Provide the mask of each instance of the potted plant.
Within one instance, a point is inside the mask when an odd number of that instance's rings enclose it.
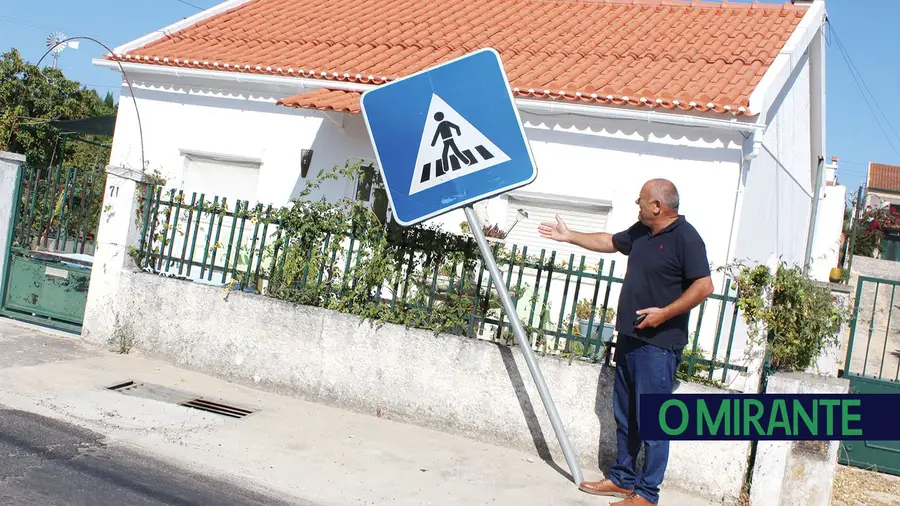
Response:
[[[829,281],[833,283],[840,283],[843,279],[843,269],[839,267],[834,267],[830,269],[829,277]]]
[[[593,308],[589,299],[585,298],[578,302],[576,306],[576,315],[579,320],[579,335],[593,337],[600,333],[601,340],[605,343],[609,343],[612,339],[613,334],[615,327],[614,323],[615,319],[615,310],[607,307],[601,334],[600,331],[601,327],[598,323],[603,314],[602,308],[597,308],[592,327],[589,333],[588,328]]]

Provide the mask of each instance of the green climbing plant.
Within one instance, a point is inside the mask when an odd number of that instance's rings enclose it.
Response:
[[[741,264],[733,264],[722,269],[730,271],[739,288],[738,306],[756,344],[766,341],[773,371],[804,370],[815,362],[825,348],[837,343],[841,326],[848,318],[847,312],[837,304],[830,291],[807,276],[800,267],[780,263],[774,273],[765,265],[748,266]]]

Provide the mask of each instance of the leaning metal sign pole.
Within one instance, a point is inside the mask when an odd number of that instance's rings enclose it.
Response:
[[[579,484],[584,480],[579,464],[548,389],[505,283],[485,237],[481,223],[472,206],[476,202],[490,198],[529,184],[537,178],[537,171],[499,55],[494,49],[482,49],[367,91],[360,97],[360,106],[391,206],[393,219],[403,226],[411,226],[462,207],[516,338],[545,407],[575,483]]]
[[[464,210],[470,227],[475,237],[482,256],[497,289],[501,303],[508,317],[517,341],[550,419],[553,428],[559,441],[575,483],[580,484],[583,480],[582,472],[545,381],[536,361],[530,341],[527,337],[519,319],[515,306],[510,296],[484,234],[481,224],[472,206],[466,206]]]

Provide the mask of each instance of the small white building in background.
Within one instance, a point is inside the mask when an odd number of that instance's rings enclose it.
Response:
[[[558,214],[577,230],[617,232],[636,222],[636,195],[646,179],[662,177],[673,181],[681,193],[681,211],[703,236],[713,268],[737,260],[774,266],[777,261],[801,264],[825,253],[808,250],[810,218],[825,185],[825,1],[794,1],[781,5],[763,4],[672,2],[655,5],[632,5],[614,1],[564,2],[553,0],[481,0],[440,2],[355,0],[231,0],[122,46],[94,64],[117,70],[123,65],[136,99],[123,87],[110,164],[141,168],[142,152],[149,169],[159,169],[173,188],[276,205],[287,205],[320,170],[356,160],[374,164],[374,156],[359,109],[359,94],[365,90],[481,47],[494,47],[501,54],[540,173],[535,183],[489,202],[481,208],[483,218],[506,229],[521,208],[530,216],[516,226],[507,242],[528,245],[530,253],[548,247],[565,256],[586,252],[540,239],[536,225]],[[839,247],[841,224],[822,224],[820,211],[816,248]],[[328,181],[319,196],[335,199],[356,195],[357,180]],[[458,211],[435,219],[449,231],[459,231],[464,216]],[[623,276],[627,260],[621,255],[588,255],[588,264],[603,257],[617,260],[616,276]],[[815,262],[813,275],[827,280],[830,260]],[[310,158],[309,171],[303,171],[303,154]],[[716,276],[717,292],[722,293],[722,276]],[[384,197],[372,191],[370,201]]]

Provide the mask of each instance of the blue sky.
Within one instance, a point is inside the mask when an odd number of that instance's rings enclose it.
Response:
[[[827,53],[827,158],[840,157],[839,179],[853,191],[864,182],[867,163],[873,161],[900,165],[900,100],[896,99],[900,84],[900,57],[895,51],[900,45],[900,31],[896,26],[900,16],[900,0],[828,0],[826,4],[832,26],[862,80],[857,84],[834,37],[830,37]],[[191,4],[204,8],[220,3],[214,0],[130,0],[126,2],[107,0],[90,0],[82,2],[55,0],[28,2],[17,0],[0,0],[0,52],[15,46],[29,61],[36,62],[46,50],[45,41],[51,31],[59,30],[69,36],[84,35],[95,37],[112,47],[134,39],[198,12]],[[78,50],[66,49],[60,57],[60,66],[68,76],[98,90],[103,95],[107,91],[118,93],[119,74],[92,66],[91,59],[103,55],[103,49],[90,42],[83,42]],[[872,111],[868,107],[860,88],[867,92]],[[767,3],[783,3],[775,0],[762,0]]]

